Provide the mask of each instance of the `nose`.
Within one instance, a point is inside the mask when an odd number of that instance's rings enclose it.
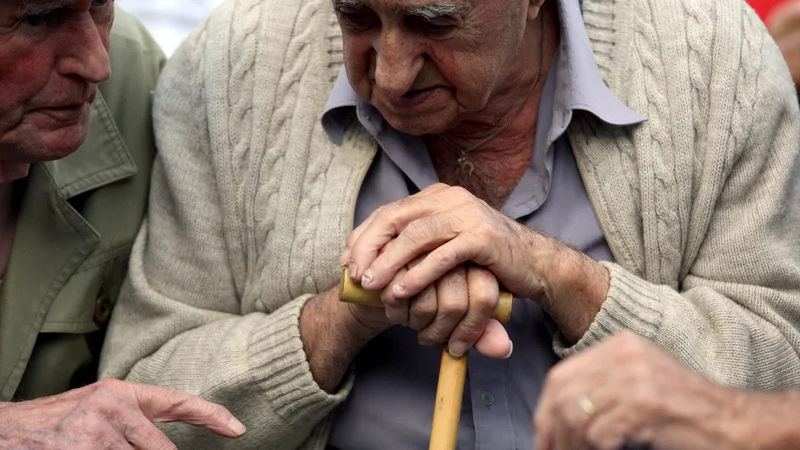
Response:
[[[376,53],[375,60],[375,82],[378,89],[395,96],[401,96],[409,91],[424,65],[424,55],[416,50],[413,40],[403,37],[399,30],[385,29],[373,47]]]
[[[66,35],[62,41],[64,45],[64,50],[59,60],[59,70],[63,75],[79,77],[87,82],[97,84],[104,82],[111,76],[110,62],[107,48],[101,33],[109,33],[96,24],[89,12],[83,12],[78,14],[73,23],[66,27],[63,31]],[[107,42],[108,36],[105,36]]]

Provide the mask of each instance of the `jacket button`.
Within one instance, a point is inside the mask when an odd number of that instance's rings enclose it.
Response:
[[[94,321],[98,326],[102,327],[108,324],[110,319],[113,308],[113,303],[108,295],[103,294],[98,297],[96,302],[94,314]]]

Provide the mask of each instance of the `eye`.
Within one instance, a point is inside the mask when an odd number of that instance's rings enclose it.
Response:
[[[113,2],[113,0],[93,0],[93,4],[96,6],[104,6],[108,4]]]
[[[422,27],[425,32],[432,35],[444,35],[452,31],[454,27],[451,25],[441,25],[427,21],[422,23]]]
[[[46,22],[45,21],[45,14],[37,14],[33,15],[27,16],[22,20],[27,24],[33,26],[37,26],[41,25]]]
[[[374,26],[376,21],[376,16],[368,12],[364,12],[339,10],[339,14],[341,23],[352,31],[364,31]]]

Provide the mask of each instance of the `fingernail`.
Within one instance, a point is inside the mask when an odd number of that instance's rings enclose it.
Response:
[[[231,430],[235,433],[240,436],[244,434],[247,430],[244,424],[234,417],[230,420],[228,425]]]
[[[348,265],[348,274],[351,280],[353,281],[357,281],[358,266],[356,262],[351,260]]]
[[[371,284],[374,279],[374,270],[370,267],[364,274],[362,278],[362,285],[366,285]]]
[[[393,287],[393,293],[397,295],[401,295],[405,292],[406,288],[405,284],[401,281],[402,282],[395,283]]]
[[[467,350],[467,345],[462,342],[455,342],[454,344],[450,345],[448,350],[449,354],[455,358],[459,358],[463,357]]]
[[[511,348],[508,354],[504,359],[508,359],[512,356],[514,349],[514,345],[512,340],[511,344]]]

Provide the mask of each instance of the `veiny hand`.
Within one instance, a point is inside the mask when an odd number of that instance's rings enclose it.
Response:
[[[497,321],[490,318],[499,303],[499,285],[494,275],[487,270],[476,266],[459,265],[411,298],[398,298],[389,286],[380,293],[385,309],[350,304],[352,314],[362,323],[373,329],[395,325],[407,327],[419,332],[418,338],[421,345],[431,345],[448,342],[448,351],[458,358],[474,346],[480,353],[493,358],[508,358],[513,350],[513,346],[504,327]],[[408,271],[404,266],[395,274],[394,281],[399,283]],[[423,260],[424,256],[412,262],[407,268],[413,268]]]
[[[733,390],[714,385],[690,370],[645,339],[630,332],[611,338],[582,354],[572,357],[554,368],[546,381],[534,421],[539,450],[578,449],[617,450],[627,443],[646,444],[658,450],[761,448],[749,446],[755,442],[742,438],[742,425],[731,426],[738,411],[737,402],[743,396]]]
[[[555,250],[557,241],[541,235],[510,219],[464,189],[438,184],[426,189],[416,195],[378,209],[350,236],[342,263],[349,266],[351,275],[368,290],[381,291],[388,315],[394,322],[408,325],[421,332],[420,339],[424,342],[450,342],[451,353],[458,356],[475,343],[477,349],[488,356],[505,358],[511,350],[511,344],[500,324],[489,319],[497,304],[500,283],[520,298],[537,298],[545,289],[533,264],[535,257]]]
[[[135,449],[148,450],[176,449],[175,445],[152,423],[182,422],[204,427],[222,436],[236,438],[244,434],[246,428],[223,407],[182,392],[165,388],[109,379],[57,396],[26,402],[0,404],[0,448],[51,450]]]
[[[795,0],[782,3],[773,10],[766,22],[770,33],[778,45],[787,63],[796,86],[800,86],[800,1]]]

